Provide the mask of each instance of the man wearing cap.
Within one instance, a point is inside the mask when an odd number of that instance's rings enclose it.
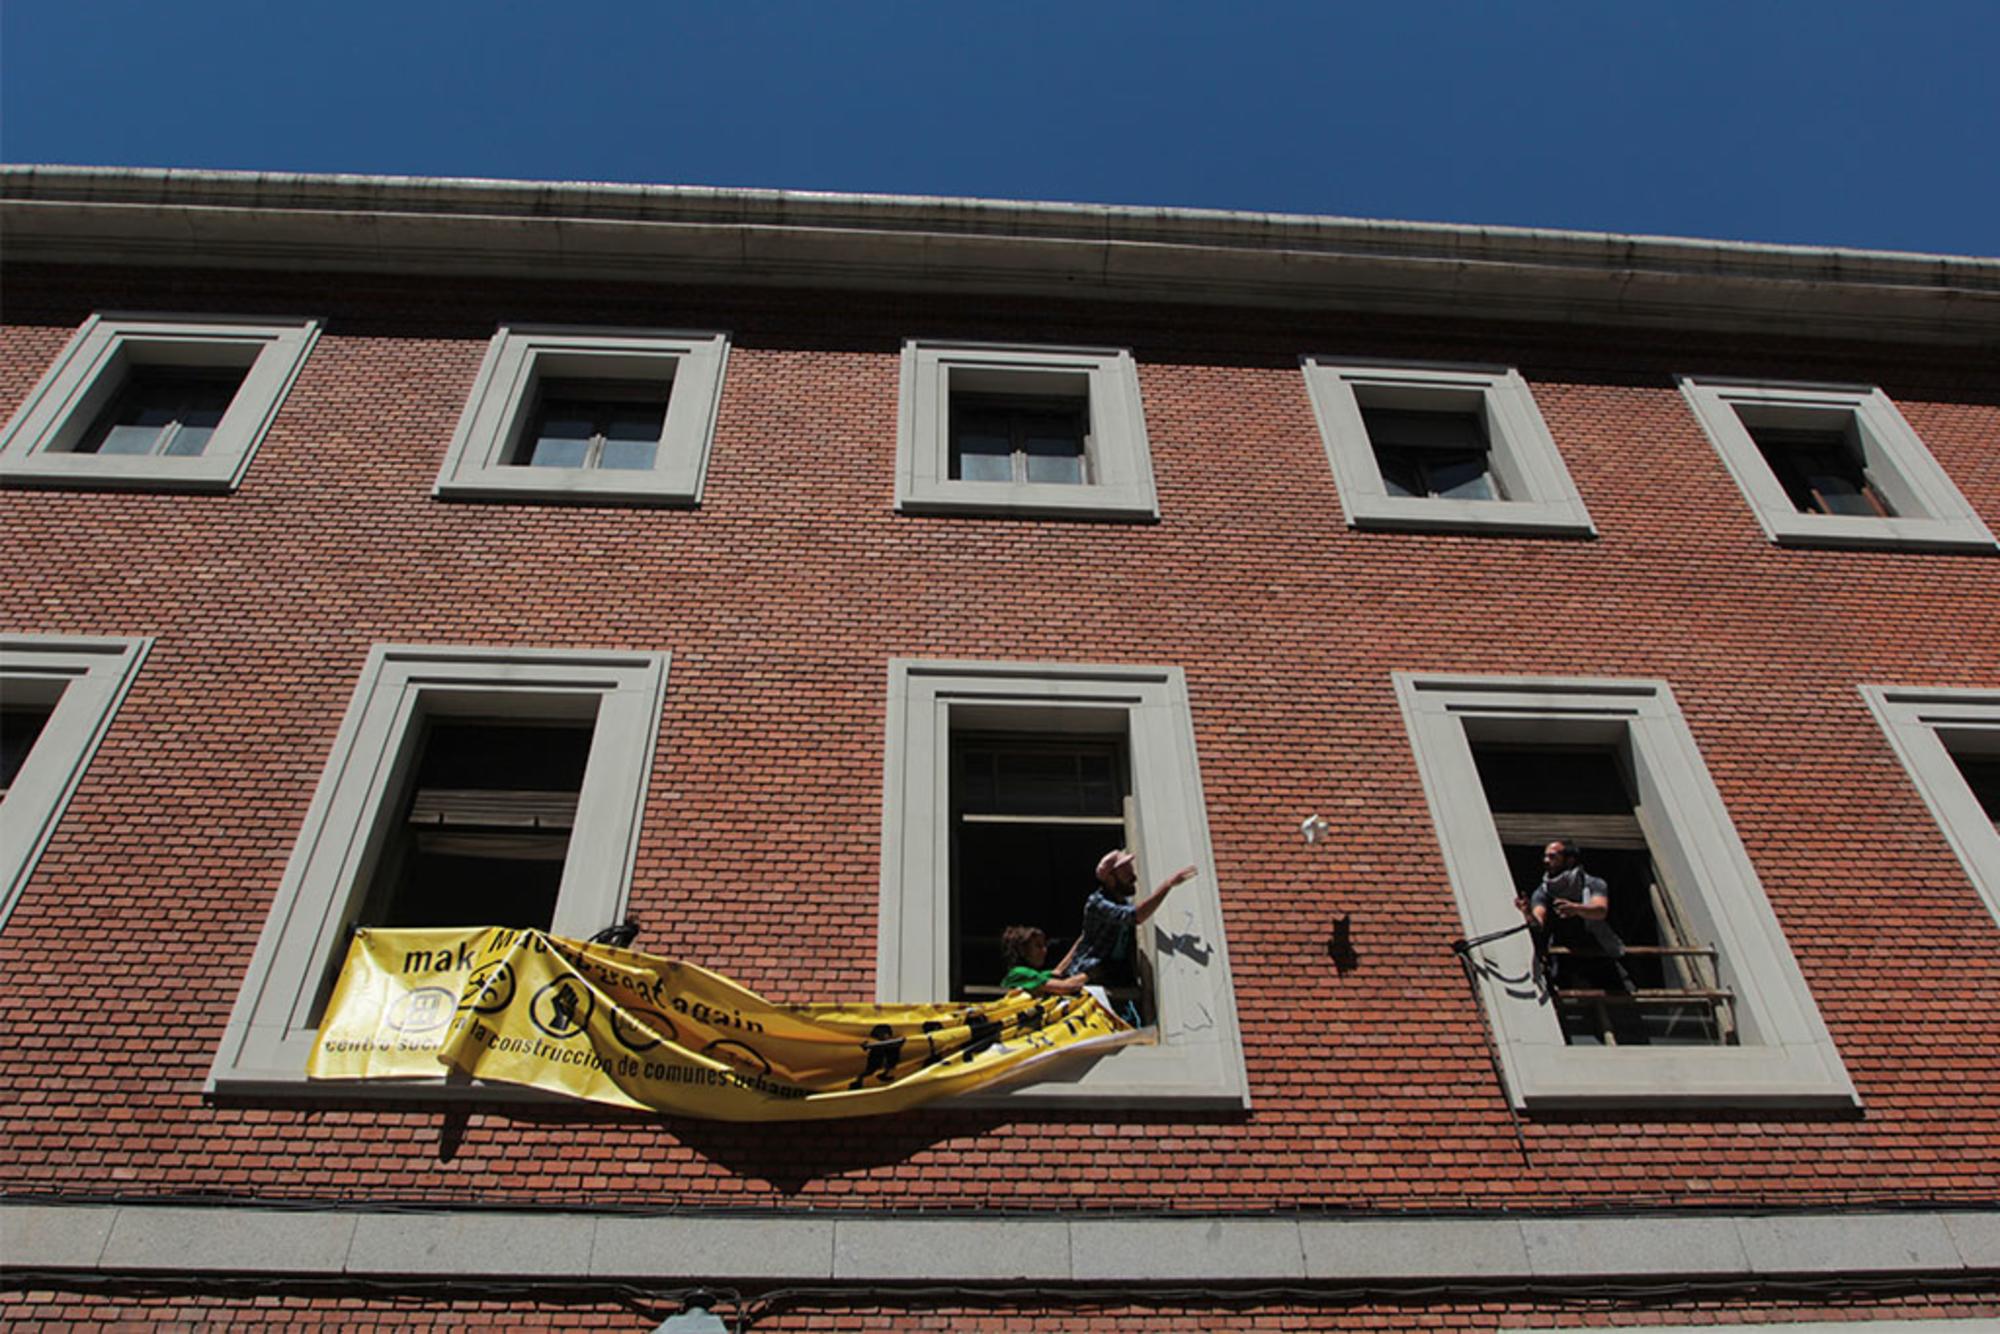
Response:
[[[1130,955],[1133,932],[1155,912],[1171,889],[1196,875],[1196,867],[1186,866],[1161,883],[1149,897],[1135,905],[1128,901],[1136,886],[1135,856],[1129,850],[1119,849],[1105,854],[1095,870],[1098,885],[1085,903],[1079,941],[1059,976],[1086,974],[1099,978],[1109,960]]]

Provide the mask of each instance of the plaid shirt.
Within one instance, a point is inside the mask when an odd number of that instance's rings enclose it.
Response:
[[[1084,906],[1079,948],[1067,975],[1096,972],[1106,962],[1125,951],[1136,924],[1135,905],[1110,898],[1101,887],[1093,891]]]

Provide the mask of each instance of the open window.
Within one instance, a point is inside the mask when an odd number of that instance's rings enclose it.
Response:
[[[2000,921],[2000,689],[1982,689],[1863,686],[1861,692],[1945,836],[1996,921]]]
[[[584,938],[621,919],[664,697],[666,655],[642,652],[399,647],[372,650],[280,886],[213,1068],[212,1086],[239,1090],[280,1089],[303,1083],[306,1056],[354,926],[531,926]]]
[[[1074,935],[1102,853],[1122,845],[1136,851],[1142,893],[1183,864],[1199,868],[1137,932],[1128,974],[1108,979],[1158,1026],[1155,1044],[1128,1047],[1030,1086],[990,1096],[1012,1106],[1105,1101],[1136,1106],[1246,1107],[1247,1087],[1184,680],[1175,668],[895,660],[891,663],[877,995],[881,1001],[975,1000],[1000,993],[999,933],[1009,924],[1039,925],[1050,934],[1057,957]]]
[[[1874,386],[1771,383],[1715,377],[1680,376],[1681,391],[1772,542],[1783,544],[1992,552],[1995,539],[1886,394]]]
[[[1364,528],[1590,536],[1596,532],[1524,377],[1509,367],[1344,360],[1307,356],[1301,364],[1348,524]]]
[[[508,325],[494,333],[438,476],[435,491],[440,498],[697,505],[706,471],[728,349],[727,335],[640,329],[593,329],[562,326]]]
[[[1399,676],[1397,687],[1466,937],[1486,936],[1522,926],[1515,898],[1538,883],[1540,847],[1558,837],[1584,844],[1591,873],[1605,878],[1619,930],[1632,948],[1629,997],[1613,986],[1585,987],[1568,997],[1544,987],[1527,933],[1508,934],[1477,948],[1483,995],[1512,1099],[1522,1108],[1670,1105],[1855,1105],[1857,1096],[1668,685],[1656,680]]]
[[[1038,926],[1049,935],[1051,967],[1077,937],[1097,862],[1105,852],[1128,845],[1133,836],[1123,717],[1105,720],[1117,730],[1098,735],[959,730],[952,733],[952,998],[990,998],[1004,994],[999,982],[1008,967],[1000,948],[1003,930],[1014,924]],[[1139,998],[1141,972],[1136,954],[1112,962],[1108,974],[1092,978],[1124,998]]]
[[[1600,958],[1602,947],[1576,933],[1579,942],[1549,946],[1555,963],[1551,998],[1566,1044],[1730,1045],[1736,1042],[1732,992],[1720,976],[1718,951],[1649,842],[1636,799],[1629,745],[1537,746],[1473,741],[1472,754],[1506,861],[1511,884],[1534,886],[1543,872],[1542,852],[1557,837],[1582,846],[1587,873],[1606,882],[1609,927],[1622,951],[1614,959]],[[1567,979],[1562,970],[1573,959],[1599,976]]]
[[[99,315],[86,321],[26,400],[0,440],[0,474],[9,484],[224,491],[236,488],[318,336],[317,321],[278,322],[207,316]]]
[[[28,636],[0,636],[0,925],[4,925],[150,648],[151,640]]]
[[[1158,518],[1158,513],[1136,368],[1129,350],[1020,346],[911,340],[904,347],[900,388],[896,504],[902,511],[1095,518]]]

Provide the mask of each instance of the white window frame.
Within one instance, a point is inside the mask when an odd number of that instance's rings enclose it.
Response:
[[[98,313],[86,320],[17,411],[0,440],[0,480],[18,485],[227,492],[236,489],[317,339],[322,325],[314,319],[284,321],[213,316]],[[108,455],[73,452],[127,382],[129,368],[155,365],[190,368],[247,367],[244,379],[200,456]]]
[[[1620,745],[1629,754],[1636,781],[1636,813],[1663,874],[1671,877],[1701,934],[1718,946],[1720,979],[1733,991],[1742,1046],[1567,1046],[1554,1010],[1531,984],[1533,950],[1524,932],[1478,947],[1477,957],[1493,967],[1480,987],[1511,1097],[1519,1109],[1668,1106],[1858,1106],[1859,1099],[1670,688],[1663,680],[1397,675],[1394,680],[1465,934],[1474,937],[1521,925],[1513,884],[1473,758],[1472,739]]]
[[[458,715],[536,718],[595,715],[595,727],[551,928],[557,934],[586,937],[623,918],[661,719],[669,660],[664,652],[379,645],[370,651],[246,973],[211,1073],[210,1090],[294,1090],[301,1087],[327,980],[338,963],[388,834],[396,795],[404,788],[426,717]],[[315,1093],[339,1097],[345,1086],[314,1083]],[[446,1081],[417,1081],[416,1091],[433,1095]],[[482,1096],[507,1096],[502,1089],[484,1088]]]
[[[446,499],[636,503],[665,506],[695,506],[700,504],[730,342],[727,333],[516,324],[500,326],[491,340],[438,475],[433,494]],[[555,468],[505,462],[519,449],[542,379],[671,381],[672,389],[651,469]]]
[[[1996,540],[1887,395],[1876,386],[1777,382],[1684,374],[1676,377],[1684,397],[1772,543],[1783,545],[1898,548],[1916,550],[1992,552]],[[1802,421],[1848,419],[1854,423],[1870,474],[1896,512],[1893,516],[1839,515],[1800,512],[1792,503],[1737,410],[1740,406],[1775,414],[1796,414]]]
[[[1356,528],[1581,537],[1595,537],[1595,528],[1524,377],[1513,367],[1448,363],[1394,362],[1306,355],[1301,360],[1306,383],[1348,525]],[[1371,393],[1416,410],[1477,409],[1487,430],[1490,469],[1505,498],[1473,499],[1389,495],[1366,429],[1360,397]]]
[[[877,996],[882,1003],[933,1001],[950,994],[949,817],[950,746],[955,714],[986,729],[1012,714],[1028,734],[1061,731],[1065,720],[1123,715],[1138,829],[1135,848],[1143,892],[1183,864],[1197,866],[1196,879],[1176,889],[1140,934],[1141,949],[1152,953],[1159,1037],[1156,1044],[1125,1047],[1093,1061],[1059,1068],[1037,1084],[955,1100],[955,1104],[1018,1107],[1087,1105],[1239,1109],[1249,1107],[1248,1087],[1184,675],[1175,667],[895,659],[890,662]],[[1160,939],[1199,942],[1193,950],[1160,948]]]
[[[0,704],[53,707],[0,807],[0,929],[4,926],[152,645],[151,638],[97,638],[9,635],[0,638]]]
[[[2000,688],[1987,689],[1863,686],[1859,690],[1995,921],[2000,923],[2000,837],[1953,758],[1958,752],[2000,756]]]
[[[1151,520],[1159,517],[1141,394],[1134,359],[1128,349],[1013,345],[910,339],[903,347],[900,381],[895,503],[900,512]],[[1073,484],[954,480],[949,467],[953,374],[972,375],[1002,394],[1012,381],[1027,398],[1054,376],[1087,378],[1089,429],[1085,483]]]

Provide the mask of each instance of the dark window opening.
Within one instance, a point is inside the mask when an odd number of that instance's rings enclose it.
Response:
[[[191,369],[142,365],[133,367],[111,402],[74,449],[78,453],[111,456],[201,456],[248,373],[241,369]]]
[[[648,470],[655,466],[671,391],[668,383],[547,379],[541,382],[514,462],[517,466],[617,470]]]
[[[2000,755],[1953,753],[1952,757],[1987,818],[2000,830]]]
[[[1087,483],[1089,419],[1087,400],[1010,398],[954,394],[951,405],[949,476],[953,480],[1070,485]]]
[[[1794,507],[1804,513],[1890,517],[1895,512],[1870,475],[1851,429],[1828,428],[1804,429],[1745,425]]]
[[[1546,844],[1567,837],[1583,846],[1586,872],[1605,881],[1610,924],[1626,951],[1615,966],[1599,959],[1589,943],[1558,947],[1556,1009],[1566,1043],[1616,1045],[1715,1045],[1736,1042],[1732,993],[1720,983],[1716,947],[1700,937],[1680,895],[1662,874],[1640,823],[1621,755],[1611,747],[1525,747],[1475,743],[1473,755],[1516,893],[1527,894],[1541,882]]]
[[[952,737],[951,788],[952,881],[951,992],[953,1000],[998,996],[1007,966],[1000,948],[1001,934],[1011,924],[1038,926],[1049,936],[1048,968],[1059,962],[1080,930],[1083,906],[1095,884],[1095,866],[1105,852],[1128,844],[1129,781],[1123,741],[1104,737],[1046,739],[965,734]],[[1136,995],[1139,973],[1135,959],[1128,957],[1119,969],[1091,978],[1117,995]]]
[[[1491,469],[1491,446],[1481,414],[1471,411],[1432,411],[1363,407],[1360,412],[1386,489],[1390,495],[1460,499],[1501,499],[1505,497]]]
[[[0,799],[10,790],[53,711],[50,707],[10,706],[0,710]]]
[[[548,929],[552,922],[592,739],[592,724],[434,718],[426,722],[412,778],[400,803],[360,924],[387,927],[500,926]]]

